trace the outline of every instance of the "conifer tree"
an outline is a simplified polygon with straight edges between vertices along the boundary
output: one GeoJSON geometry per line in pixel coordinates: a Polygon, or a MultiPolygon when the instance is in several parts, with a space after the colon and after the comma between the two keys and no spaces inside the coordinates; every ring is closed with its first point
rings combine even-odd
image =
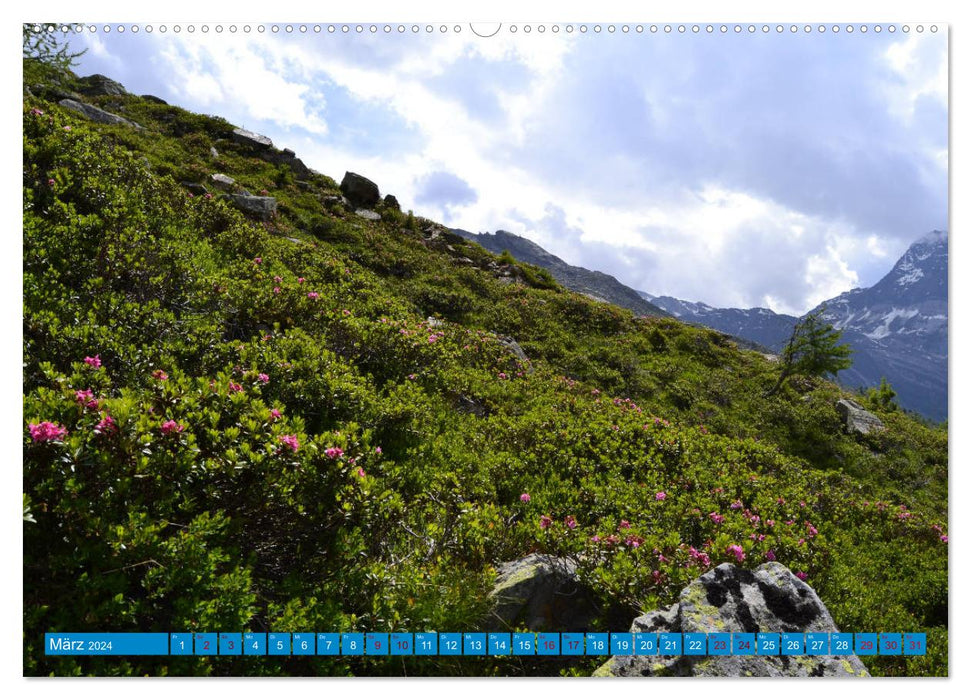
{"type": "Polygon", "coordinates": [[[797,322],[794,327],[793,332],[782,354],[782,363],[779,377],[775,385],[765,395],[771,396],[778,392],[789,377],[796,375],[815,377],[835,376],[838,371],[849,368],[852,364],[850,357],[852,350],[849,345],[839,343],[843,334],[821,318],[826,307],[822,307],[797,322]]]}

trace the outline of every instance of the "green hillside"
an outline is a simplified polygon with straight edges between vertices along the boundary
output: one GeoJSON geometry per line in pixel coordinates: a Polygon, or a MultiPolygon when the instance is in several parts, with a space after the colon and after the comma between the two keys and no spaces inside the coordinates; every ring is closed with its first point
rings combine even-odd
{"type": "Polygon", "coordinates": [[[431,221],[384,206],[375,222],[345,207],[334,179],[269,162],[234,139],[228,122],[129,94],[82,98],[142,126],[96,124],[56,104],[63,94],[81,89],[76,79],[26,62],[23,113],[23,252],[24,674],[587,675],[601,662],[439,657],[402,659],[46,658],[41,647],[44,631],[488,631],[488,595],[498,564],[536,551],[576,558],[579,574],[600,596],[602,630],[625,630],[636,613],[671,603],[688,581],[724,561],[756,566],[772,558],[805,575],[843,631],[928,632],[928,656],[865,659],[873,675],[947,675],[947,432],[900,412],[871,407],[889,429],[863,438],[846,434],[834,404],[851,393],[827,381],[795,379],[766,399],[780,368],[757,353],[739,349],[723,335],[663,318],[649,318],[566,291],[541,269],[495,256],[431,221]],[[277,198],[276,215],[264,221],[244,215],[210,181],[216,172],[235,179],[235,187],[277,198]]]}

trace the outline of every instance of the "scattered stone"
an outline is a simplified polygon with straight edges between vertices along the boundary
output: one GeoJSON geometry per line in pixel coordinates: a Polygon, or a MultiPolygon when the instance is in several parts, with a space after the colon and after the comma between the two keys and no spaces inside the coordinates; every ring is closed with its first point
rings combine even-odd
{"type": "Polygon", "coordinates": [[[128,93],[121,84],[101,74],[95,74],[77,80],[82,95],[89,96],[116,95],[127,95],[128,93]]]}
{"type": "Polygon", "coordinates": [[[84,117],[97,123],[108,124],[124,124],[139,129],[143,128],[134,122],[94,106],[71,99],[63,99],[58,103],[63,107],[78,112],[84,117]]]}
{"type": "Polygon", "coordinates": [[[203,185],[199,183],[185,182],[181,182],[180,185],[195,195],[204,195],[208,192],[207,188],[203,185]]]}
{"type": "Polygon", "coordinates": [[[400,206],[398,201],[395,196],[391,194],[386,194],[383,201],[385,207],[393,210],[400,211],[400,206]]]}
{"type": "Polygon", "coordinates": [[[232,190],[235,184],[235,179],[227,175],[221,173],[211,174],[210,178],[215,185],[220,188],[228,191],[232,190]]]}
{"type": "Polygon", "coordinates": [[[340,185],[340,189],[355,207],[365,208],[374,206],[378,203],[380,198],[378,186],[372,181],[360,175],[347,171],[340,185]]]}
{"type": "Polygon", "coordinates": [[[455,407],[459,412],[474,415],[480,418],[485,417],[490,413],[482,402],[477,399],[461,394],[456,394],[453,398],[453,402],[455,407]]]}
{"type": "Polygon", "coordinates": [[[290,149],[279,150],[274,148],[265,149],[260,155],[265,160],[272,163],[288,165],[294,173],[297,178],[305,179],[311,176],[311,171],[298,157],[297,159],[295,152],[290,149]]]}
{"type": "Polygon", "coordinates": [[[429,316],[426,320],[426,324],[431,328],[436,328],[444,326],[445,322],[443,320],[433,317],[429,316]]]}
{"type": "Polygon", "coordinates": [[[519,360],[524,363],[529,363],[529,360],[522,348],[515,340],[509,337],[497,336],[497,341],[519,360]]]}
{"type": "Polygon", "coordinates": [[[307,191],[311,191],[313,188],[313,183],[305,180],[296,180],[295,183],[301,190],[307,191]]]}
{"type": "Polygon", "coordinates": [[[358,209],[354,211],[356,215],[368,220],[377,221],[381,220],[381,215],[374,211],[366,209],[358,209]]]}
{"type": "Polygon", "coordinates": [[[455,264],[466,265],[474,265],[474,261],[467,257],[462,257],[454,259],[455,264]]]}
{"type": "Polygon", "coordinates": [[[166,101],[156,96],[148,94],[139,96],[145,100],[156,104],[165,105],[169,105],[166,101]]]}
{"type": "Polygon", "coordinates": [[[260,151],[267,149],[272,148],[272,141],[268,137],[240,128],[233,130],[232,136],[233,140],[242,145],[260,151]]]}
{"type": "Polygon", "coordinates": [[[844,421],[847,431],[851,433],[857,433],[863,435],[884,430],[885,426],[879,418],[866,410],[857,402],[847,399],[841,399],[837,404],[837,409],[844,421]]]}
{"type": "Polygon", "coordinates": [[[575,564],[567,559],[535,554],[531,554],[522,559],[501,564],[498,569],[494,588],[490,594],[493,604],[489,622],[492,627],[498,623],[508,630],[520,626],[533,631],[587,631],[596,613],[593,592],[581,584],[577,578],[575,564]]]}
{"type": "MultiPolygon", "coordinates": [[[[680,592],[679,602],[664,610],[652,612],[633,620],[631,632],[664,633],[771,632],[778,633],[839,632],[828,611],[813,589],[778,562],[769,562],[751,571],[725,563],[696,579],[680,592]]],[[[593,674],[597,676],[722,676],[726,677],[767,676],[777,677],[790,676],[869,676],[859,657],[851,656],[614,656],[593,674]]]]}
{"type": "Polygon", "coordinates": [[[762,355],[767,361],[775,363],[779,362],[779,356],[775,354],[767,353],[761,353],[762,355]]]}
{"type": "Polygon", "coordinates": [[[216,148],[213,146],[214,147],[210,147],[210,156],[214,159],[218,158],[219,154],[216,148]]]}
{"type": "Polygon", "coordinates": [[[274,197],[262,196],[256,196],[240,194],[234,194],[229,197],[235,205],[244,212],[255,215],[263,220],[267,220],[276,214],[277,201],[274,197]]]}

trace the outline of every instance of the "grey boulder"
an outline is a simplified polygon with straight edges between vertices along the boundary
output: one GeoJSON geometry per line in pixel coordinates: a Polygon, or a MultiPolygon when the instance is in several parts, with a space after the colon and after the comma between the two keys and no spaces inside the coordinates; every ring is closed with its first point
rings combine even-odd
{"type": "Polygon", "coordinates": [[[592,591],[580,583],[576,575],[576,565],[569,560],[537,554],[531,554],[522,559],[501,564],[498,568],[496,581],[490,596],[492,603],[490,626],[508,630],[520,624],[531,631],[587,631],[596,613],[592,591]]]}
{"type": "Polygon", "coordinates": [[[94,74],[78,80],[79,90],[83,95],[90,96],[101,96],[105,95],[114,96],[127,95],[128,93],[121,84],[101,74],[94,74]]]}
{"type": "Polygon", "coordinates": [[[276,214],[277,201],[274,197],[262,196],[256,196],[240,194],[228,195],[236,207],[246,213],[254,215],[263,220],[267,220],[276,214]]]}
{"type": "Polygon", "coordinates": [[[241,145],[257,150],[264,150],[272,148],[272,140],[265,136],[240,128],[233,130],[232,136],[233,140],[241,145]]]}
{"type": "MultiPolygon", "coordinates": [[[[839,632],[832,618],[814,590],[781,564],[771,561],[751,571],[725,563],[696,579],[681,591],[678,602],[664,610],[651,612],[634,620],[630,631],[653,633],[673,632],[678,633],[839,632]]],[[[614,656],[593,674],[599,676],[670,676],[765,677],[814,676],[865,677],[870,674],[857,656],[760,656],[614,656]]]]}
{"type": "Polygon", "coordinates": [[[356,208],[367,208],[372,207],[378,203],[380,198],[378,186],[374,182],[363,176],[350,172],[346,172],[340,186],[341,191],[356,208]]]}
{"type": "Polygon", "coordinates": [[[841,399],[837,404],[837,409],[844,421],[845,426],[848,432],[864,435],[884,430],[885,426],[879,418],[866,410],[857,402],[847,399],[841,399]]]}
{"type": "Polygon", "coordinates": [[[122,124],[138,128],[142,128],[137,124],[129,120],[91,105],[71,99],[63,99],[58,103],[63,107],[79,113],[88,120],[104,124],[122,124]]]}

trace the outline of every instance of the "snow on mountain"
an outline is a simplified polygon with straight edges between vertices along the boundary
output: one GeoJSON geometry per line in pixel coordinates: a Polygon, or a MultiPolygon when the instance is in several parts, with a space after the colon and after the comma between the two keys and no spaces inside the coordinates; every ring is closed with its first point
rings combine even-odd
{"type": "MultiPolygon", "coordinates": [[[[948,232],[933,231],[914,242],[884,277],[871,288],[850,290],[816,307],[825,309],[823,317],[843,332],[843,338],[854,350],[853,367],[840,373],[838,378],[841,383],[854,388],[876,386],[884,376],[898,393],[898,403],[938,421],[947,417],[948,299],[948,232]]],[[[797,319],[762,309],[721,309],[668,297],[643,294],[655,304],[686,321],[702,324],[761,344],[777,352],[784,347],[797,319]]]]}

